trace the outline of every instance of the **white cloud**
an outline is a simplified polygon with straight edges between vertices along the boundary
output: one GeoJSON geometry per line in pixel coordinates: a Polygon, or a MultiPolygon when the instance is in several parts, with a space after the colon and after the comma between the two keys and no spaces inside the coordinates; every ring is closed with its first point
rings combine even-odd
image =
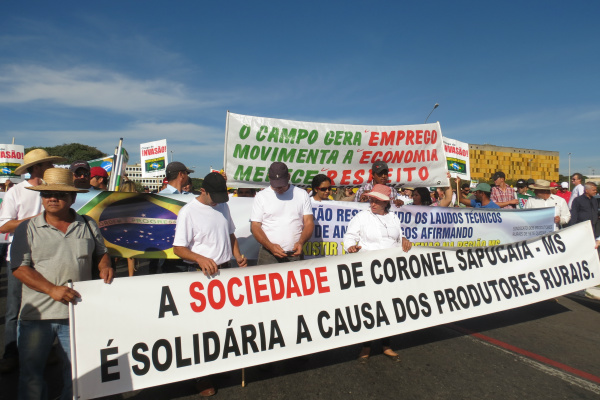
{"type": "Polygon", "coordinates": [[[164,123],[138,121],[118,130],[108,130],[104,131],[88,130],[27,131],[9,131],[6,136],[15,137],[15,143],[22,144],[26,147],[35,146],[53,146],[65,143],[81,143],[95,147],[108,154],[113,154],[120,138],[123,138],[123,146],[127,149],[130,156],[130,164],[139,162],[139,144],[166,138],[169,152],[173,151],[175,159],[183,162],[189,166],[196,166],[203,171],[212,165],[220,167],[223,161],[225,134],[225,120],[222,128],[209,127],[193,123],[172,122],[164,123]]]}
{"type": "Polygon", "coordinates": [[[13,104],[42,101],[70,107],[98,109],[121,113],[153,113],[166,109],[215,106],[219,101],[203,101],[192,98],[187,92],[183,84],[162,79],[146,80],[139,80],[108,70],[80,66],[64,70],[53,69],[32,65],[21,66],[13,65],[0,68],[0,103],[13,104]]]}

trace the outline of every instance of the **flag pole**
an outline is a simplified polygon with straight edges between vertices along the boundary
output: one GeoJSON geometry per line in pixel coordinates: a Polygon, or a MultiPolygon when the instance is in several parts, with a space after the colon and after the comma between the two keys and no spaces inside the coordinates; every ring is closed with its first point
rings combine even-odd
{"type": "MultiPolygon", "coordinates": [[[[78,392],[77,368],[76,359],[77,361],[76,353],[75,330],[74,307],[73,303],[70,302],[68,306],[69,320],[69,331],[70,345],[71,363],[72,385],[73,399],[78,400],[79,397],[78,392]]],[[[73,290],[73,282],[69,278],[68,283],[68,287],[73,290]]]]}

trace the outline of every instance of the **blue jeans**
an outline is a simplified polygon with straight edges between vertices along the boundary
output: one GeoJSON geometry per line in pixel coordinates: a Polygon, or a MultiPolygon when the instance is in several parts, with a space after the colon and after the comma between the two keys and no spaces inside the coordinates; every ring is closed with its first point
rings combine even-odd
{"type": "Polygon", "coordinates": [[[5,319],[5,346],[3,358],[18,358],[17,343],[17,325],[21,303],[21,299],[22,283],[14,276],[10,267],[10,263],[6,262],[7,272],[7,293],[5,319]]]}
{"type": "Polygon", "coordinates": [[[63,388],[60,398],[64,400],[72,399],[72,386],[70,356],[69,319],[59,320],[19,320],[18,327],[18,341],[20,370],[19,381],[19,400],[48,399],[47,387],[44,377],[44,371],[47,359],[55,338],[59,340],[60,348],[59,353],[62,359],[63,388]]]}

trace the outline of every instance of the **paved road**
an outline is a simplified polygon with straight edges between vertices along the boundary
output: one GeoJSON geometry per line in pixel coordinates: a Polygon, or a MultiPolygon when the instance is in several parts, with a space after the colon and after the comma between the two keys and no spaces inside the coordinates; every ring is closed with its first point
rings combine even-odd
{"type": "MultiPolygon", "coordinates": [[[[218,375],[215,380],[219,389],[216,399],[303,399],[307,398],[344,399],[528,399],[600,399],[600,302],[574,296],[561,298],[465,321],[392,337],[392,346],[402,355],[402,363],[395,364],[380,354],[380,349],[374,348],[374,355],[365,366],[355,361],[359,346],[352,346],[276,363],[269,368],[252,367],[246,370],[247,387],[240,387],[241,371],[235,371],[218,375]]],[[[109,397],[109,399],[197,399],[198,395],[191,380],[109,397]]],[[[16,383],[19,375],[15,373],[0,376],[0,400],[16,400],[16,383]]],[[[5,270],[0,281],[0,338],[3,344],[4,314],[6,287],[5,270]]],[[[59,381],[58,367],[50,366],[47,370],[47,378],[54,382],[59,381]]],[[[60,389],[55,383],[50,385],[50,394],[56,396],[60,389]]],[[[122,266],[118,272],[124,274],[122,266]]]]}

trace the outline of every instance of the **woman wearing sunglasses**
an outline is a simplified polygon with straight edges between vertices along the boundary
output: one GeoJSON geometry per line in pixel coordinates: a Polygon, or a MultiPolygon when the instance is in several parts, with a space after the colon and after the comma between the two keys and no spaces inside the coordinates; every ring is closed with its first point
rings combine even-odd
{"type": "Polygon", "coordinates": [[[331,182],[330,178],[323,174],[318,174],[313,178],[311,186],[312,190],[311,196],[313,200],[318,202],[323,201],[332,200],[330,199],[331,191],[331,182]]]}

